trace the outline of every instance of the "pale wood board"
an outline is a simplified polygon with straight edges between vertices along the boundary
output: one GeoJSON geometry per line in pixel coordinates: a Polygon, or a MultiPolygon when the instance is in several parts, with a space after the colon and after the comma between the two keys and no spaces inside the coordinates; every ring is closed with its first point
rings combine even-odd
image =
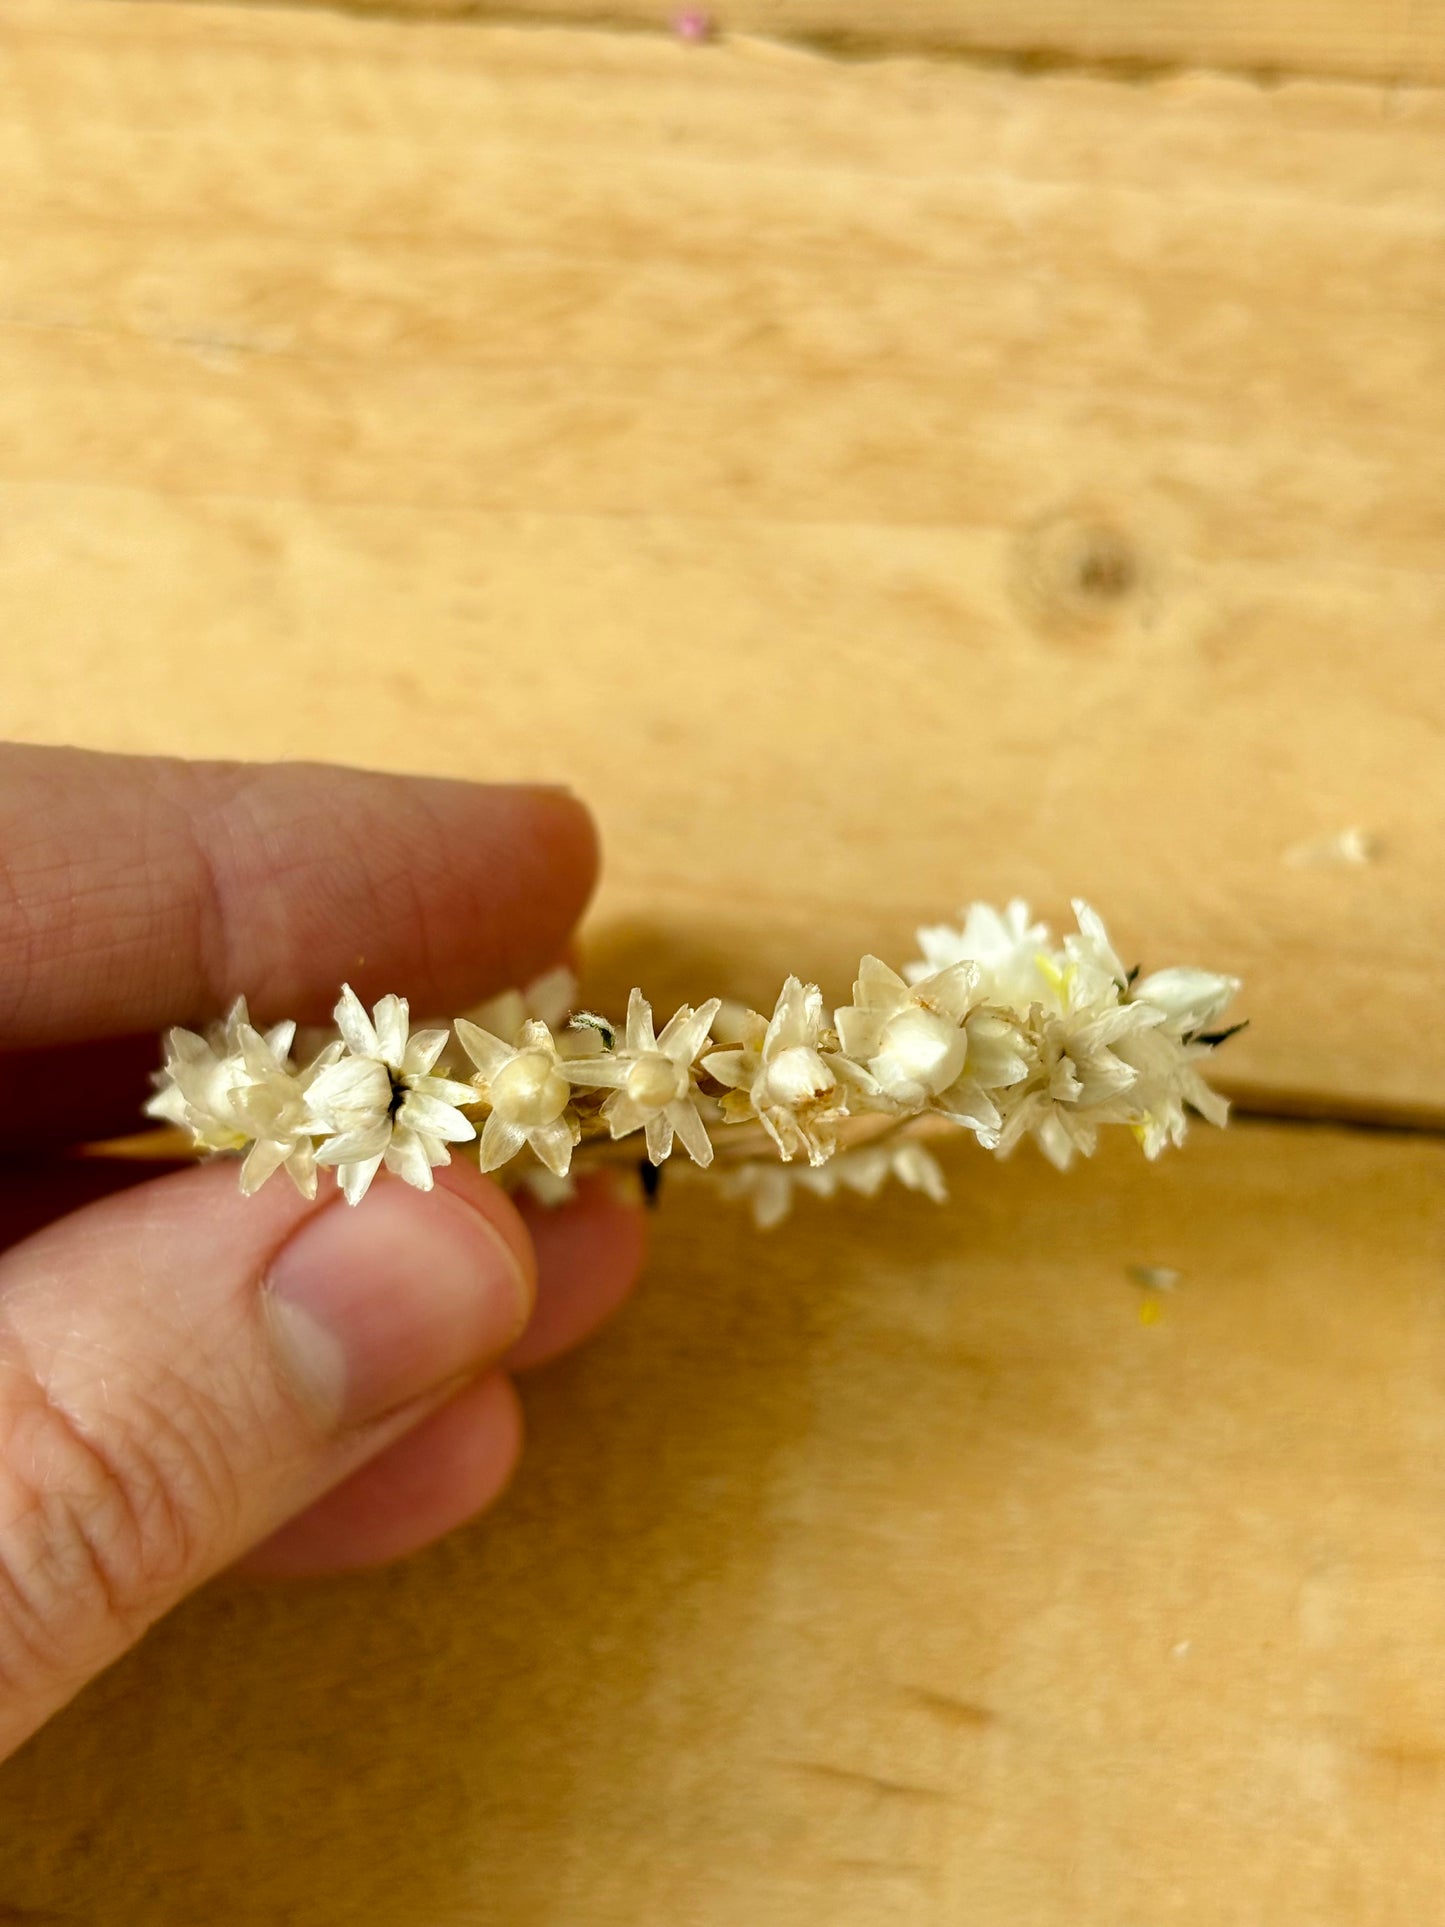
{"type": "Polygon", "coordinates": [[[705,55],[640,38],[401,25],[307,14],[17,2],[0,35],[0,598],[8,730],[136,749],[329,757],[478,775],[565,775],[595,801],[608,838],[609,991],[640,969],[660,997],[730,989],[762,998],[793,968],[842,993],[860,949],[906,954],[913,925],[972,897],[1027,893],[1056,915],[1081,891],[1108,913],[1130,958],[1237,969],[1256,1025],[1231,1058],[1240,1088],[1439,1115],[1445,1031],[1434,1019],[1445,940],[1441,445],[1445,432],[1445,106],[1437,96],[1193,79],[1145,88],[897,64],[857,68],[753,46],[705,55]],[[1289,852],[1355,825],[1378,840],[1372,864],[1290,867],[1289,852]]]}
{"type": "MultiPolygon", "coordinates": [[[[782,970],[812,967],[835,992],[862,946],[904,951],[913,923],[973,894],[1095,897],[1131,951],[1240,969],[1256,1025],[1235,1051],[1236,1079],[1344,1110],[1439,1110],[1444,686],[1439,468],[1444,106],[1435,94],[1190,78],[1134,86],[904,61],[848,65],[747,44],[700,52],[655,40],[231,10],[13,3],[0,17],[0,725],[19,736],[202,754],[320,756],[477,775],[570,777],[599,806],[610,870],[590,933],[595,991],[770,994],[782,970]],[[1287,852],[1354,825],[1379,839],[1365,866],[1287,863],[1287,852]]],[[[0,1916],[523,1927],[953,1927],[1383,1927],[1436,1917],[1445,1888],[1445,1569],[1441,1282],[1445,1145],[1248,1124],[1149,1168],[1126,1145],[1072,1177],[960,1154],[947,1214],[908,1199],[813,1210],[768,1240],[695,1191],[667,1198],[645,1296],[595,1348],[534,1382],[523,1479],[498,1516],[394,1574],[275,1594],[212,1588],[0,1774],[0,1916]],[[1178,1267],[1175,1295],[1141,1298],[1133,1264],[1178,1267]]]]}
{"type": "Polygon", "coordinates": [[[1063,1180],[1031,1158],[1004,1166],[961,1151],[946,1212],[907,1198],[806,1208],[788,1230],[754,1239],[722,1204],[681,1189],[663,1205],[650,1284],[612,1331],[528,1393],[531,1446],[518,1484],[495,1516],[393,1573],[274,1594],[223,1584],[185,1610],[0,1774],[0,1901],[45,1919],[250,1927],[740,1927],[1388,1927],[1438,1920],[1445,1891],[1445,1146],[1246,1124],[1151,1169],[1124,1147],[1063,1180]],[[1183,1276],[1150,1325],[1128,1266],[1175,1265],[1183,1276]]]}
{"type": "Polygon", "coordinates": [[[852,58],[910,51],[941,57],[1005,59],[1038,67],[1081,64],[1144,77],[1173,66],[1242,70],[1269,80],[1283,74],[1335,75],[1389,82],[1445,81],[1445,0],[888,0],[715,0],[713,5],[670,0],[346,0],[352,10],[418,17],[457,17],[494,22],[530,20],[698,34],[771,36],[852,58]]]}

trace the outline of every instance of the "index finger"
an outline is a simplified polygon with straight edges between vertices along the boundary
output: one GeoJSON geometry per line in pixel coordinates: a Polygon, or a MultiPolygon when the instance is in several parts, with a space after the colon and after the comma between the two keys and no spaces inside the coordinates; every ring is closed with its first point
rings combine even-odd
{"type": "Polygon", "coordinates": [[[440,1014],[538,974],[556,960],[595,883],[598,845],[589,813],[564,790],[373,773],[309,764],[198,763],[11,745],[0,748],[0,1050],[27,1049],[203,1021],[244,992],[260,1020],[325,1018],[344,979],[368,999],[391,989],[408,996],[419,1013],[440,1014]]]}

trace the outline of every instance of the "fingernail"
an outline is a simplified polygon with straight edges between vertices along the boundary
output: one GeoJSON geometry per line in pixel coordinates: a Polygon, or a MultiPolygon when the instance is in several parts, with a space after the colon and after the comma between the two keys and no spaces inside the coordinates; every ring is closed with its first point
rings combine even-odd
{"type": "Polygon", "coordinates": [[[498,1229],[462,1199],[442,1188],[425,1195],[396,1182],[382,1181],[356,1209],[336,1203],[305,1222],[274,1259],[262,1298],[283,1371],[323,1424],[346,1425],[366,1422],[463,1374],[477,1370],[503,1353],[523,1328],[531,1307],[531,1281],[520,1259],[498,1229]]]}

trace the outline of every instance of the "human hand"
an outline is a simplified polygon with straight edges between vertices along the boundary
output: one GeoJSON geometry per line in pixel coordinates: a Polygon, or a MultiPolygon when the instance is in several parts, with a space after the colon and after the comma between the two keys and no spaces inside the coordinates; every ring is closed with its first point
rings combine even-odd
{"type": "Polygon", "coordinates": [[[197,764],[10,746],[0,749],[0,1279],[0,1758],[5,1756],[186,1592],[238,1559],[257,1571],[297,1574],[376,1562],[418,1547],[487,1505],[507,1482],[521,1446],[520,1408],[508,1373],[551,1357],[589,1333],[625,1297],[643,1257],[638,1208],[595,1180],[559,1212],[518,1211],[495,1184],[458,1158],[426,1197],[384,1174],[355,1211],[327,1179],[311,1204],[280,1180],[244,1200],[229,1163],[152,1176],[144,1165],[60,1157],[63,1147],[136,1128],[159,1029],[214,1017],[241,990],[257,1012],[323,1022],[343,978],[364,994],[404,988],[419,1015],[455,1008],[534,977],[557,961],[594,882],[596,843],[587,812],[564,793],[293,766],[197,764]]]}

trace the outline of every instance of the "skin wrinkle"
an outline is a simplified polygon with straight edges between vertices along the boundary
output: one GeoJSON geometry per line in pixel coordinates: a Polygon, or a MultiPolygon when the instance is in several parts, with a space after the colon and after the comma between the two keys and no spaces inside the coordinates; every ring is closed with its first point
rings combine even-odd
{"type": "MultiPolygon", "coordinates": [[[[348,974],[373,999],[392,988],[440,1016],[555,963],[596,876],[596,827],[565,794],[305,765],[190,765],[17,745],[0,759],[0,1025],[18,1158],[0,1178],[0,1220],[13,1219],[0,1290],[0,1755],[212,1569],[289,1517],[303,1546],[312,1517],[329,1567],[372,1562],[436,1536],[494,1497],[516,1452],[520,1426],[476,1405],[469,1375],[361,1427],[321,1428],[270,1361],[258,1281],[308,1210],[286,1191],[247,1205],[244,1276],[225,1263],[227,1212],[216,1171],[174,1174],[48,1154],[48,1148],[124,1130],[144,1098],[158,1030],[208,1020],[243,990],[259,1016],[323,1020],[348,974]],[[96,1193],[96,1172],[142,1185],[72,1217],[96,1193]]],[[[608,1218],[581,1199],[578,1238],[553,1252],[566,1274],[546,1350],[567,1349],[616,1305],[635,1267],[636,1233],[615,1253],[608,1218]]],[[[476,1172],[455,1179],[470,1197],[476,1172]]]]}
{"type": "Polygon", "coordinates": [[[343,979],[358,973],[362,990],[400,989],[424,1008],[474,1000],[547,968],[559,953],[596,877],[596,831],[580,805],[543,790],[361,772],[321,765],[161,765],[75,753],[63,782],[48,757],[20,747],[0,774],[0,1038],[26,1049],[208,1020],[243,989],[257,1008],[322,1022],[343,979]]]}
{"type": "MultiPolygon", "coordinates": [[[[229,897],[218,858],[219,837],[229,834],[228,812],[235,808],[243,792],[240,784],[232,784],[208,809],[178,804],[180,822],[193,860],[197,884],[192,903],[193,925],[192,945],[211,1004],[220,1009],[233,994],[235,947],[229,897]]],[[[182,769],[183,786],[197,792],[197,785],[188,769],[182,769]]]]}
{"type": "MultiPolygon", "coordinates": [[[[105,1394],[99,1411],[113,1422],[114,1440],[107,1439],[100,1424],[86,1421],[85,1381],[107,1383],[94,1343],[48,1345],[43,1367],[34,1344],[12,1316],[0,1328],[11,1354],[12,1379],[19,1378],[21,1407],[41,1408],[59,1427],[67,1458],[77,1457],[99,1473],[94,1510],[113,1519],[105,1538],[86,1536],[97,1572],[106,1577],[105,1596],[112,1624],[141,1619],[133,1639],[154,1614],[151,1598],[166,1599],[193,1564],[200,1545],[196,1522],[220,1520],[224,1529],[240,1512],[241,1495],[215,1427],[207,1422],[206,1404],[178,1372],[162,1364],[156,1383],[136,1382],[134,1395],[120,1408],[105,1394]],[[189,1410],[197,1421],[188,1427],[178,1415],[189,1410]],[[178,1448],[173,1458],[160,1449],[168,1440],[178,1448]],[[56,1368],[79,1363],[79,1377],[56,1368]],[[158,1536],[149,1522],[157,1516],[162,1526],[158,1536]]],[[[42,1474],[31,1479],[38,1505],[48,1497],[42,1474]]],[[[117,1356],[118,1377],[129,1382],[125,1360],[117,1356]]],[[[13,1472],[17,1461],[7,1452],[0,1463],[13,1472]]],[[[156,1379],[156,1360],[149,1359],[146,1378],[156,1379]]]]}
{"type": "MultiPolygon", "coordinates": [[[[257,1014],[266,1017],[269,975],[287,985],[305,974],[305,959],[294,933],[294,917],[276,914],[276,906],[289,901],[288,881],[294,874],[314,902],[330,876],[318,876],[316,841],[306,813],[292,806],[282,820],[269,820],[255,799],[264,801],[266,785],[252,766],[236,765],[223,769],[224,789],[212,800],[208,785],[190,765],[180,765],[177,805],[201,886],[196,899],[193,943],[206,987],[205,1007],[192,1017],[213,1017],[243,991],[257,1001],[257,1014]],[[269,961],[266,971],[253,966],[250,956],[257,950],[269,961]]],[[[344,819],[346,867],[365,868],[366,852],[356,846],[350,823],[344,819]]],[[[340,867],[343,858],[334,853],[330,864],[340,867]]]]}
{"type": "MultiPolygon", "coordinates": [[[[226,1375],[238,1399],[197,1393],[180,1372],[148,1360],[149,1385],[118,1410],[107,1397],[101,1406],[116,1419],[113,1439],[83,1417],[85,1400],[59,1393],[52,1371],[41,1370],[23,1333],[8,1319],[3,1333],[11,1369],[0,1385],[0,1466],[20,1504],[0,1525],[0,1631],[17,1637],[42,1681],[64,1684],[93,1670],[94,1655],[66,1653],[72,1623],[86,1626],[102,1655],[132,1645],[188,1581],[213,1566],[245,1522],[246,1492],[222,1440],[232,1423],[238,1437],[274,1439],[276,1429],[254,1413],[243,1373],[226,1375]]],[[[64,1343],[50,1351],[51,1362],[78,1356],[64,1343]]],[[[96,1363],[90,1347],[83,1362],[96,1363]]]]}
{"type": "MultiPolygon", "coordinates": [[[[203,1361],[188,1358],[188,1369],[202,1373],[206,1391],[198,1395],[186,1376],[150,1351],[142,1370],[117,1353],[114,1376],[132,1392],[121,1409],[106,1395],[100,1408],[115,1420],[113,1439],[84,1421],[76,1381],[62,1394],[55,1366],[78,1361],[81,1376],[106,1384],[105,1363],[81,1331],[47,1344],[44,1367],[24,1316],[66,1283],[41,1269],[28,1290],[6,1299],[4,1274],[0,1270],[0,1356],[11,1368],[0,1384],[0,1471],[16,1482],[22,1503],[17,1517],[0,1524],[0,1596],[13,1598],[26,1650],[43,1645],[26,1618],[65,1627],[67,1617],[26,1581],[23,1548],[16,1554],[17,1524],[39,1517],[37,1544],[47,1566],[88,1573],[92,1589],[77,1604],[73,1579],[66,1584],[68,1610],[89,1625],[84,1601],[99,1601],[101,1634],[112,1631],[123,1646],[134,1642],[206,1556],[202,1536],[224,1546],[244,1521],[246,1495],[223,1441],[230,1425],[239,1439],[274,1439],[278,1430],[254,1409],[247,1374],[225,1367],[252,1347],[208,1345],[203,1361]],[[44,1415],[38,1446],[16,1449],[16,1429],[27,1413],[44,1415]],[[44,1467],[58,1463],[65,1475],[58,1492],[44,1467]]],[[[252,1274],[235,1286],[242,1328],[258,1319],[252,1274]]],[[[182,1329],[194,1330],[179,1286],[167,1293],[166,1316],[178,1312],[182,1329]]],[[[265,1271],[294,1228],[289,1221],[278,1225],[274,1250],[258,1255],[258,1270],[265,1271]]],[[[314,1424],[288,1386],[281,1394],[309,1435],[314,1424]]],[[[88,1240],[67,1253],[67,1268],[86,1269],[88,1240]]],[[[150,1206],[163,1216],[162,1200],[150,1206]]]]}
{"type": "Polygon", "coordinates": [[[25,1006],[35,974],[41,947],[35,919],[28,907],[27,896],[18,876],[16,841],[6,823],[6,833],[0,837],[0,890],[4,893],[0,906],[0,957],[5,960],[6,968],[0,972],[0,983],[8,986],[7,1002],[0,1004],[0,1049],[8,1043],[7,1033],[15,1024],[15,1014],[25,1006]],[[12,958],[8,955],[13,943],[19,946],[20,955],[12,958]]]}
{"type": "MultiPolygon", "coordinates": [[[[188,763],[167,763],[156,773],[155,794],[172,809],[196,888],[188,894],[192,921],[190,951],[198,961],[202,990],[198,1008],[178,1015],[200,1021],[214,1016],[244,990],[264,997],[264,986],[251,981],[245,959],[256,942],[255,925],[263,916],[268,926],[261,947],[266,955],[282,953],[278,973],[286,982],[298,975],[288,920],[267,915],[271,905],[287,895],[282,886],[292,871],[304,880],[314,865],[305,834],[279,837],[252,803],[258,772],[245,764],[206,764],[204,774],[188,763]],[[243,855],[252,844],[262,860],[248,866],[243,855]],[[299,851],[288,863],[280,852],[289,846],[299,851]]],[[[174,865],[170,853],[154,873],[159,884],[174,865]]],[[[285,830],[305,822],[300,815],[286,819],[285,830]]]]}
{"type": "MultiPolygon", "coordinates": [[[[35,1001],[37,978],[79,977],[82,982],[113,982],[116,964],[122,981],[140,979],[150,964],[154,942],[147,943],[146,922],[131,908],[143,879],[172,865],[175,851],[167,847],[163,863],[130,861],[99,876],[86,879],[90,852],[78,857],[67,848],[51,853],[48,824],[27,840],[22,834],[27,818],[6,807],[3,814],[3,856],[0,861],[8,901],[0,908],[0,955],[7,963],[2,978],[11,988],[0,1019],[0,1043],[11,1029],[23,1030],[20,1020],[35,1001]],[[17,943],[22,954],[16,959],[5,954],[17,943]]],[[[33,804],[43,808],[50,800],[43,782],[33,804]]]]}
{"type": "MultiPolygon", "coordinates": [[[[130,1645],[151,1621],[134,1576],[147,1562],[137,1556],[142,1536],[149,1531],[144,1504],[64,1410],[49,1399],[42,1384],[21,1367],[26,1385],[18,1398],[12,1390],[0,1406],[0,1458],[11,1492],[10,1514],[0,1531],[0,1587],[15,1607],[0,1620],[0,1630],[18,1636],[25,1651],[40,1658],[40,1684],[65,1683],[72,1672],[88,1672],[93,1655],[71,1652],[75,1627],[84,1627],[97,1653],[130,1645]]],[[[165,1568],[184,1576],[187,1546],[172,1539],[174,1558],[151,1564],[161,1586],[165,1568]]],[[[165,1532],[172,1532],[173,1519],[164,1517],[165,1532]]]]}

